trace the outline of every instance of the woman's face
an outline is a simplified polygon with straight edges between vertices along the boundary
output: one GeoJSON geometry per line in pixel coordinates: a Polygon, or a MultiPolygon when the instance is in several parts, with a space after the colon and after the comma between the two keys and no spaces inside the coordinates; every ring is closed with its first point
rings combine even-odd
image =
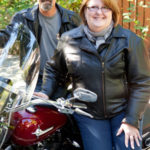
{"type": "Polygon", "coordinates": [[[86,6],[84,11],[86,20],[87,22],[87,24],[90,30],[94,32],[99,32],[108,27],[110,24],[112,20],[112,11],[106,7],[102,1],[103,0],[89,0],[86,6]]]}

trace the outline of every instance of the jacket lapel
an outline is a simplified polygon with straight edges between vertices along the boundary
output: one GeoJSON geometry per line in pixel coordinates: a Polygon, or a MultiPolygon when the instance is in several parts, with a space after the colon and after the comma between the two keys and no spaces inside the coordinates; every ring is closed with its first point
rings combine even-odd
{"type": "Polygon", "coordinates": [[[106,58],[108,60],[112,59],[114,57],[120,53],[126,48],[128,47],[128,44],[126,38],[127,38],[125,34],[124,33],[123,28],[119,25],[116,27],[115,27],[112,33],[110,40],[110,42],[108,54],[106,58]]]}
{"type": "Polygon", "coordinates": [[[82,37],[81,42],[79,46],[80,49],[91,53],[95,53],[96,52],[97,54],[97,51],[93,44],[85,37],[82,37]]]}

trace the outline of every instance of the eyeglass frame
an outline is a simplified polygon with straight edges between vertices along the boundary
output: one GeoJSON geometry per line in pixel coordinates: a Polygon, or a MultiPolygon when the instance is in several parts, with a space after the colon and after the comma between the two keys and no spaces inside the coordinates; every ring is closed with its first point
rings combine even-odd
{"type": "Polygon", "coordinates": [[[86,6],[87,9],[92,12],[96,12],[100,10],[101,10],[101,12],[105,13],[111,10],[111,9],[105,6],[102,6],[101,8],[97,6],[86,6]]]}

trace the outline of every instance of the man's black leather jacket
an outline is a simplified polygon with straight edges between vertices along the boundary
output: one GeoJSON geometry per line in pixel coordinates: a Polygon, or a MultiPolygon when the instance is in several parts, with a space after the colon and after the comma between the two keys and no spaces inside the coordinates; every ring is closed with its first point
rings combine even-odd
{"type": "MultiPolygon", "coordinates": [[[[3,47],[8,40],[10,35],[13,30],[13,28],[15,23],[21,23],[25,25],[32,31],[36,38],[39,44],[40,42],[40,38],[42,30],[42,29],[39,23],[38,16],[39,8],[38,10],[38,5],[35,5],[34,7],[23,10],[19,12],[14,15],[11,22],[7,27],[6,29],[2,30],[0,30],[0,47],[3,47]]],[[[80,23],[81,22],[79,16],[73,12],[66,9],[62,7],[57,4],[55,5],[57,6],[59,13],[60,11],[61,19],[62,19],[61,22],[62,22],[61,27],[59,32],[60,36],[62,33],[74,28],[78,26],[80,23]]]]}
{"type": "Polygon", "coordinates": [[[58,81],[66,82],[69,76],[71,82],[74,89],[81,87],[88,89],[96,93],[98,96],[97,102],[93,103],[87,102],[88,109],[87,111],[94,115],[95,119],[105,119],[110,118],[118,114],[123,111],[127,112],[124,121],[136,127],[139,125],[139,121],[142,117],[144,111],[148,102],[150,95],[150,76],[149,61],[145,53],[145,47],[142,39],[137,36],[132,32],[128,30],[124,29],[119,25],[113,29],[111,34],[106,41],[106,43],[102,45],[96,50],[92,43],[88,40],[83,31],[82,24],[81,26],[68,32],[64,34],[60,40],[58,45],[57,52],[51,61],[47,63],[44,76],[45,80],[43,87],[43,92],[46,94],[51,95],[56,86],[58,81]]]}

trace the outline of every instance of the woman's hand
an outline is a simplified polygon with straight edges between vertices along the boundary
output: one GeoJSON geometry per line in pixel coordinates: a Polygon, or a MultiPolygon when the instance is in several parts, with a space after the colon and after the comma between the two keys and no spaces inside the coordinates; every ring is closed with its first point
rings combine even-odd
{"type": "Polygon", "coordinates": [[[125,145],[128,149],[128,144],[130,139],[131,148],[134,149],[134,140],[136,142],[137,146],[140,146],[140,141],[138,140],[142,140],[138,130],[137,128],[133,126],[126,123],[122,123],[117,133],[117,137],[118,136],[123,132],[125,133],[125,145]]]}
{"type": "Polygon", "coordinates": [[[45,99],[49,99],[48,95],[45,94],[41,92],[34,92],[33,96],[34,95],[45,99]]]}

